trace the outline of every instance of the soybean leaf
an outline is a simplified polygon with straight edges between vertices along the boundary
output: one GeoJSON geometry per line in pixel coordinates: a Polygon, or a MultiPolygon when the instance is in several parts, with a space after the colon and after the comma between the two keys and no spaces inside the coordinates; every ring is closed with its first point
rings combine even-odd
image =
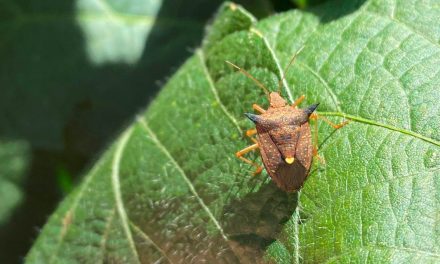
{"type": "Polygon", "coordinates": [[[27,262],[144,262],[167,261],[172,263],[225,262],[249,262],[306,263],[337,262],[434,263],[440,260],[440,248],[438,232],[440,151],[439,108],[438,103],[440,78],[438,73],[439,49],[439,7],[435,2],[370,0],[363,2],[334,1],[315,9],[286,12],[258,22],[247,12],[233,4],[224,4],[207,33],[203,45],[170,80],[146,112],[142,113],[106,152],[77,189],[60,206],[46,225],[27,258],[27,262]],[[337,131],[325,124],[319,124],[320,157],[326,162],[316,163],[301,193],[288,195],[277,189],[265,174],[254,178],[249,176],[253,168],[236,160],[232,153],[247,145],[241,131],[252,126],[241,114],[250,110],[253,102],[267,106],[264,94],[253,82],[224,63],[227,59],[244,68],[268,86],[270,90],[276,90],[282,71],[292,55],[303,46],[305,47],[287,76],[283,93],[291,101],[302,94],[306,95],[304,105],[320,101],[320,114],[335,122],[350,119],[349,125],[337,131]]]}

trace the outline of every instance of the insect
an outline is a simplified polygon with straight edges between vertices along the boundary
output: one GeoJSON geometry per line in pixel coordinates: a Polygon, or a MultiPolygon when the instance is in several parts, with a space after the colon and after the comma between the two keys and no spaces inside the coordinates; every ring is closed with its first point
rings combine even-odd
{"type": "Polygon", "coordinates": [[[270,92],[263,84],[250,74],[243,69],[228,61],[226,62],[254,81],[259,87],[263,89],[269,101],[269,108],[265,109],[257,104],[253,104],[253,109],[261,114],[258,115],[247,113],[244,114],[255,124],[255,128],[246,131],[246,135],[252,140],[254,144],[236,152],[236,157],[249,164],[256,167],[255,175],[262,172],[263,167],[256,163],[242,156],[251,151],[259,149],[265,169],[279,188],[287,192],[294,192],[301,188],[308,176],[314,155],[319,158],[317,145],[318,141],[317,126],[317,122],[318,118],[326,122],[337,130],[349,122],[348,120],[336,125],[324,117],[319,115],[314,112],[320,103],[313,104],[303,109],[296,108],[306,96],[301,96],[290,106],[281,95],[281,88],[287,71],[301,50],[299,50],[292,58],[286,68],[278,85],[278,92],[270,92]],[[311,131],[309,123],[310,118],[315,120],[314,144],[312,141],[311,131]],[[251,137],[257,133],[257,138],[251,137]]]}

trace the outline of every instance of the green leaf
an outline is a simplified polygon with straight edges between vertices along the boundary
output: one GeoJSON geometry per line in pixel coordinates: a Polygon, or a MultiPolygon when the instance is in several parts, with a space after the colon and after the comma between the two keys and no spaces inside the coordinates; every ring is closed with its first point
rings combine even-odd
{"type": "Polygon", "coordinates": [[[85,35],[86,47],[89,59],[95,64],[114,63],[119,62],[133,64],[137,62],[141,57],[143,52],[144,44],[149,34],[152,29],[161,5],[163,1],[143,1],[138,3],[123,1],[100,1],[80,0],[76,2],[76,18],[85,35]]]}
{"type": "Polygon", "coordinates": [[[28,143],[24,141],[0,140],[0,219],[0,226],[6,223],[9,219],[13,211],[22,201],[24,196],[21,187],[28,169],[30,160],[30,147],[28,143]]]}
{"type": "Polygon", "coordinates": [[[176,263],[222,262],[333,263],[434,263],[440,260],[438,213],[440,209],[440,109],[438,105],[440,77],[437,66],[440,58],[439,7],[434,2],[369,0],[364,2],[335,1],[308,11],[293,11],[276,15],[257,23],[251,15],[236,5],[224,4],[208,32],[203,45],[170,80],[156,99],[116,141],[87,175],[81,185],[65,200],[51,217],[25,260],[29,263],[102,262],[151,263],[161,260],[176,263]],[[294,53],[304,45],[303,50],[287,75],[283,94],[292,101],[303,94],[307,96],[304,105],[320,101],[320,114],[335,122],[350,119],[349,125],[337,131],[324,123],[319,124],[320,155],[325,162],[316,162],[301,193],[288,195],[276,188],[265,173],[257,177],[251,177],[252,168],[236,159],[233,153],[249,144],[242,136],[242,131],[253,126],[243,116],[255,102],[267,106],[263,91],[250,80],[223,62],[228,60],[244,68],[272,90],[276,90],[282,71],[294,53]]]}

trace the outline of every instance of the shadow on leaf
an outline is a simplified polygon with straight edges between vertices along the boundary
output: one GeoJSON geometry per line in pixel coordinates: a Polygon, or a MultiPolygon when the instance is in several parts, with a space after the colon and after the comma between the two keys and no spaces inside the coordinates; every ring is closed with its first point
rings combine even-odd
{"type": "Polygon", "coordinates": [[[366,0],[359,0],[351,1],[338,0],[334,1],[329,1],[317,6],[306,10],[313,13],[320,18],[321,23],[328,23],[347,15],[351,14],[357,10],[362,7],[366,0]]]}
{"type": "Polygon", "coordinates": [[[230,245],[236,256],[238,256],[243,263],[259,263],[263,261],[263,256],[266,249],[270,244],[276,240],[283,227],[283,224],[289,220],[294,212],[298,204],[298,193],[289,194],[279,189],[271,180],[266,183],[256,192],[250,193],[241,199],[232,201],[224,208],[222,222],[224,226],[224,230],[230,241],[230,245]]]}

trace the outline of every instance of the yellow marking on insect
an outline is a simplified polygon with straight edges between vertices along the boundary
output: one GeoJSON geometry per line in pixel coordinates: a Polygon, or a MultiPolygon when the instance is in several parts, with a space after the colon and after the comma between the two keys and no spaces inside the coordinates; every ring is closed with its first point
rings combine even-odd
{"type": "Polygon", "coordinates": [[[285,158],[286,163],[291,164],[293,163],[295,159],[292,157],[288,158],[285,158]]]}

